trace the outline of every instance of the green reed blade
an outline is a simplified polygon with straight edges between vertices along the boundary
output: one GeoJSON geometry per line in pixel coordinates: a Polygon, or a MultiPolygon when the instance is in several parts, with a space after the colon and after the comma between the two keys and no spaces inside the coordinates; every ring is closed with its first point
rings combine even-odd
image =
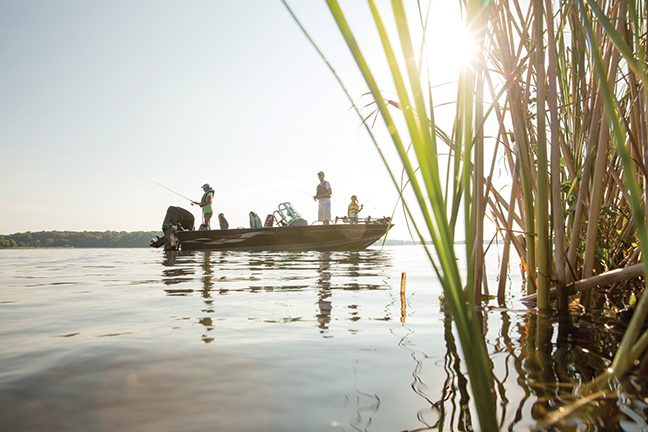
{"type": "MultiPolygon", "coordinates": [[[[587,16],[584,12],[582,19],[590,44],[595,71],[599,78],[601,93],[605,101],[604,107],[607,113],[612,126],[614,142],[623,162],[624,169],[625,185],[630,189],[630,202],[634,213],[637,230],[644,256],[648,254],[648,235],[641,189],[637,182],[634,167],[634,163],[624,138],[625,132],[622,126],[622,117],[618,108],[614,93],[609,82],[607,71],[599,49],[598,41],[587,16]]],[[[612,373],[617,376],[622,376],[628,372],[635,360],[631,355],[633,347],[638,338],[643,324],[648,316],[648,295],[643,295],[639,301],[632,319],[623,337],[612,364],[611,369],[612,373]]],[[[648,275],[648,260],[644,260],[644,273],[648,275]]],[[[585,10],[584,0],[579,0],[580,10],[585,10]]],[[[645,282],[645,288],[648,288],[648,282],[645,282]]]]}
{"type": "MultiPolygon", "coordinates": [[[[404,148],[397,128],[383,100],[378,87],[336,0],[327,0],[329,7],[372,93],[408,175],[437,252],[442,274],[439,275],[461,339],[466,353],[470,351],[470,355],[466,355],[480,420],[485,430],[497,425],[494,413],[494,396],[492,392],[492,381],[487,354],[483,340],[480,335],[477,318],[473,308],[467,306],[454,253],[453,239],[446,216],[446,208],[441,191],[439,169],[435,160],[436,154],[429,152],[436,147],[432,142],[431,131],[435,129],[426,124],[425,107],[419,85],[418,67],[412,62],[406,63],[411,88],[417,104],[418,116],[411,105],[406,82],[401,72],[390,40],[374,2],[370,0],[369,3],[399,98],[400,105],[420,168],[420,172],[425,190],[421,188],[412,168],[412,164],[404,148]]],[[[395,0],[393,7],[401,39],[401,47],[405,53],[413,53],[402,4],[395,0]]]]}
{"type": "MultiPolygon", "coordinates": [[[[591,0],[587,0],[587,3],[590,9],[601,25],[604,29],[606,34],[612,41],[627,62],[628,66],[635,74],[639,75],[641,79],[644,83],[648,83],[648,76],[646,70],[646,64],[635,57],[632,49],[628,46],[619,32],[615,29],[614,25],[599,6],[598,2],[591,0]]],[[[631,4],[631,12],[637,9],[632,9],[632,6],[636,7],[632,1],[631,4]]],[[[641,49],[641,44],[638,44],[639,49],[641,49]]]]}

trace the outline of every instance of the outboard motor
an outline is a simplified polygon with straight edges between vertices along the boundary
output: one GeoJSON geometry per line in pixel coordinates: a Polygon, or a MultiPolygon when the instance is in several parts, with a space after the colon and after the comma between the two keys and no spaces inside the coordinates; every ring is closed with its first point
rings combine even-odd
{"type": "Polygon", "coordinates": [[[163,222],[162,228],[163,230],[167,227],[173,225],[177,225],[182,230],[194,231],[194,223],[195,219],[192,213],[187,210],[180,207],[171,206],[167,209],[167,213],[163,222]]]}
{"type": "Polygon", "coordinates": [[[167,213],[162,225],[162,230],[164,234],[164,246],[165,250],[177,250],[179,246],[179,241],[174,232],[186,230],[193,231],[194,229],[194,223],[195,219],[192,213],[187,210],[180,207],[171,206],[167,209],[167,213]]]}

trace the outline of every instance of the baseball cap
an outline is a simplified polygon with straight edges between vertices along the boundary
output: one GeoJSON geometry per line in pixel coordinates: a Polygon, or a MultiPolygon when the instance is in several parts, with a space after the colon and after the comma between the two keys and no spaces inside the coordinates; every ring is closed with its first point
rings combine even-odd
{"type": "Polygon", "coordinates": [[[200,188],[210,188],[210,185],[207,183],[206,183],[200,188]]]}

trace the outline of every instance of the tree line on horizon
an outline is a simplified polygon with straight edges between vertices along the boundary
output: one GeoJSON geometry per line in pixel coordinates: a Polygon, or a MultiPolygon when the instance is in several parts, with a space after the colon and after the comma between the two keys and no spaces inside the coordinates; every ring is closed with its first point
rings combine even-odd
{"type": "Polygon", "coordinates": [[[42,231],[40,232],[30,232],[18,233],[7,235],[0,235],[0,248],[121,248],[130,248],[149,247],[150,240],[157,235],[162,235],[161,231],[138,231],[134,232],[116,231],[85,231],[81,232],[63,231],[42,231]]]}

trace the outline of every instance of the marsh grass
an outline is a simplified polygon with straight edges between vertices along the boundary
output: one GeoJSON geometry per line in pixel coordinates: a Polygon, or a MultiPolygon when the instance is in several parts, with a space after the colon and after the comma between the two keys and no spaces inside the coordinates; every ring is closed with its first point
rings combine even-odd
{"type": "MultiPolygon", "coordinates": [[[[412,224],[421,238],[431,238],[436,254],[427,253],[443,286],[445,301],[454,319],[466,362],[481,430],[497,430],[496,401],[489,359],[479,324],[479,309],[489,288],[483,273],[485,224],[492,223],[503,243],[502,271],[496,297],[503,307],[506,299],[505,273],[510,253],[517,253],[526,272],[526,294],[535,294],[537,310],[544,314],[556,309],[563,312],[576,296],[586,311],[609,305],[608,285],[591,286],[575,295],[567,290],[574,282],[641,263],[648,243],[644,208],[648,175],[648,140],[646,52],[647,31],[646,4],[630,0],[553,2],[548,0],[486,2],[475,0],[459,1],[467,31],[471,34],[478,52],[456,77],[455,117],[450,131],[436,123],[435,88],[429,77],[430,65],[444,61],[427,56],[427,21],[435,3],[417,6],[418,20],[409,21],[410,14],[401,0],[392,0],[390,12],[381,11],[374,0],[368,0],[369,12],[365,19],[374,23],[391,81],[378,83],[376,69],[366,58],[337,0],[326,1],[373,98],[375,112],[382,120],[389,134],[375,135],[368,121],[363,121],[378,150],[388,139],[399,156],[400,166],[381,153],[395,186],[399,188],[396,172],[403,167],[414,201],[402,197],[412,224]],[[459,222],[465,224],[467,275],[460,275],[453,245],[459,222]],[[495,172],[508,172],[507,188],[496,187],[495,172]],[[383,89],[394,89],[398,99],[394,101],[385,98],[383,89]],[[440,154],[449,154],[447,165],[440,163],[440,154]],[[557,288],[556,302],[549,296],[551,287],[557,288]]],[[[573,391],[588,398],[550,417],[549,427],[584,405],[593,405],[631,372],[648,347],[648,333],[641,330],[648,314],[648,296],[641,296],[610,369],[592,382],[573,391]]],[[[534,327],[539,339],[546,333],[547,320],[539,319],[534,327]]],[[[347,94],[363,120],[368,119],[347,90],[347,94]]],[[[542,354],[536,360],[543,366],[552,360],[542,354]]],[[[617,279],[614,290],[624,290],[617,279]]]]}

